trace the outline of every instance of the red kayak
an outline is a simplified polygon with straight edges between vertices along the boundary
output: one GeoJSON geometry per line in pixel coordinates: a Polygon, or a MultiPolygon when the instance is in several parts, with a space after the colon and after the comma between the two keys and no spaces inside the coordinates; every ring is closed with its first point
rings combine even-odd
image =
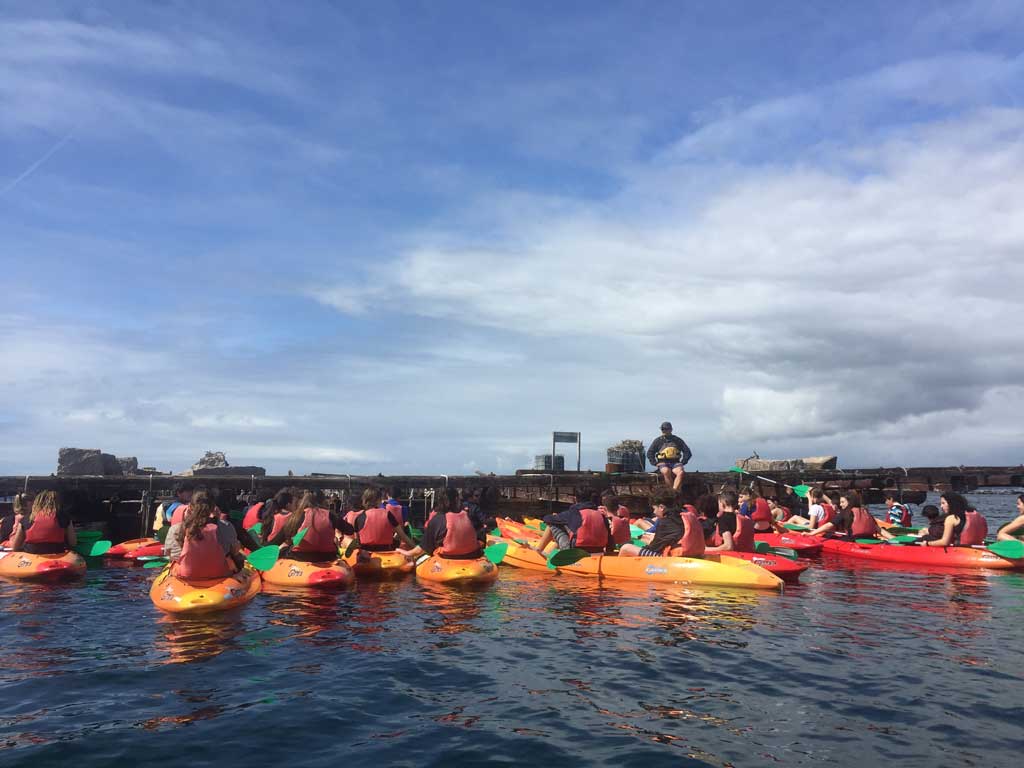
{"type": "Polygon", "coordinates": [[[875,544],[864,544],[838,539],[826,539],[824,543],[824,550],[838,555],[879,562],[934,567],[973,568],[999,569],[1003,570],[1024,569],[1024,559],[1008,559],[993,553],[983,546],[975,547],[926,547],[913,545],[875,544]]]}
{"type": "Polygon", "coordinates": [[[823,542],[822,538],[799,533],[789,532],[785,533],[755,533],[755,541],[766,543],[773,547],[789,548],[797,551],[802,555],[812,555],[817,554],[822,550],[823,542]]]}
{"type": "Polygon", "coordinates": [[[798,578],[801,573],[810,567],[811,563],[808,559],[793,560],[779,555],[768,553],[755,553],[730,551],[717,553],[706,553],[703,558],[709,560],[714,560],[724,557],[737,557],[751,562],[767,570],[783,579],[794,580],[798,578]]]}
{"type": "Polygon", "coordinates": [[[111,547],[105,554],[106,557],[113,558],[123,558],[128,556],[139,548],[159,543],[156,539],[147,537],[147,538],[134,539],[122,542],[111,547]]]}

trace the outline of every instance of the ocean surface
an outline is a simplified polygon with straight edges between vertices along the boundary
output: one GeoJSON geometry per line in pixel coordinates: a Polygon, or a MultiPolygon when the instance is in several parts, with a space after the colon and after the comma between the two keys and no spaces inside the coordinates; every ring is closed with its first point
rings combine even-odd
{"type": "MultiPolygon", "coordinates": [[[[174,619],[152,607],[146,590],[155,570],[96,566],[80,584],[54,587],[0,583],[0,765],[45,766],[383,766],[739,766],[794,765],[1019,766],[1024,749],[1024,574],[946,570],[914,572],[825,556],[782,594],[593,582],[566,575],[545,576],[503,567],[497,584],[473,591],[406,582],[362,585],[340,594],[262,594],[241,611],[209,619],[174,619]]],[[[997,525],[1013,517],[1015,494],[981,493],[969,497],[997,525]]]]}

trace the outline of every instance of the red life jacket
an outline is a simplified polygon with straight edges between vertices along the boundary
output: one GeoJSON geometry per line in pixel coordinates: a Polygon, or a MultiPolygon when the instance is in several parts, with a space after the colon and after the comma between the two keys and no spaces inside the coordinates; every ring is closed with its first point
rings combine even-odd
{"type": "Polygon", "coordinates": [[[860,507],[851,507],[851,514],[852,516],[849,533],[852,538],[872,538],[877,534],[879,529],[877,522],[870,514],[867,509],[860,507]]]}
{"type": "Polygon", "coordinates": [[[365,518],[363,526],[359,533],[359,540],[361,544],[369,546],[392,546],[394,542],[395,529],[389,520],[389,512],[383,508],[375,508],[364,511],[365,518]]]}
{"type": "Polygon", "coordinates": [[[247,511],[243,519],[242,525],[243,529],[248,530],[260,522],[260,513],[264,506],[264,502],[259,502],[250,507],[247,511]]]}
{"type": "Polygon", "coordinates": [[[748,518],[741,515],[736,515],[737,529],[733,537],[734,550],[741,552],[753,552],[755,543],[753,522],[748,518]]]}
{"type": "Polygon", "coordinates": [[[672,548],[670,554],[674,556],[689,557],[698,557],[704,554],[705,548],[704,532],[697,514],[690,511],[692,506],[688,505],[680,514],[684,525],[684,534],[680,539],[677,546],[672,548]]]}
{"type": "Polygon", "coordinates": [[[290,515],[287,511],[282,513],[277,513],[273,515],[272,526],[269,534],[267,535],[266,540],[269,541],[276,537],[284,527],[285,523],[290,515]]]}
{"type": "Polygon", "coordinates": [[[582,509],[580,512],[582,520],[580,527],[576,530],[574,545],[580,548],[605,548],[608,543],[608,528],[605,522],[605,518],[597,509],[582,509]]]}
{"type": "Polygon", "coordinates": [[[358,510],[351,510],[344,515],[345,519],[350,525],[354,527],[357,518],[360,513],[358,510]]]}
{"type": "Polygon", "coordinates": [[[63,544],[66,539],[66,528],[60,525],[56,510],[48,509],[41,509],[34,517],[33,522],[25,531],[25,542],[33,544],[63,544]]]}
{"type": "Polygon", "coordinates": [[[468,513],[464,511],[458,512],[449,512],[445,514],[446,533],[441,547],[437,553],[442,557],[451,556],[467,555],[479,551],[480,546],[475,527],[469,517],[468,513]]]}
{"type": "Polygon", "coordinates": [[[757,498],[755,502],[755,507],[750,516],[750,520],[754,522],[769,522],[773,519],[771,511],[767,501],[762,498],[757,498]]]}
{"type": "Polygon", "coordinates": [[[202,530],[202,539],[185,538],[174,575],[184,580],[217,579],[230,575],[233,570],[217,537],[217,523],[206,523],[202,530]]]}
{"type": "Polygon", "coordinates": [[[827,523],[831,523],[835,520],[836,512],[835,507],[828,503],[822,503],[821,506],[824,512],[823,517],[816,521],[816,525],[813,527],[820,527],[827,523]]]}
{"type": "Polygon", "coordinates": [[[437,515],[437,511],[436,509],[432,509],[429,515],[425,521],[424,524],[424,529],[428,523],[437,515]]]}
{"type": "Polygon", "coordinates": [[[173,525],[182,523],[190,505],[183,504],[179,504],[172,513],[170,524],[173,525]]]}
{"type": "Polygon", "coordinates": [[[337,551],[337,545],[335,539],[335,530],[331,522],[329,510],[321,508],[307,508],[299,531],[306,529],[306,532],[298,545],[294,548],[294,552],[317,553],[332,553],[337,551]]]}
{"type": "Polygon", "coordinates": [[[629,543],[631,539],[629,519],[617,516],[610,519],[610,524],[613,542],[618,545],[629,543]]]}
{"type": "Polygon", "coordinates": [[[988,526],[986,518],[975,510],[966,511],[966,520],[959,537],[959,546],[971,546],[983,544],[988,534],[988,526]]]}

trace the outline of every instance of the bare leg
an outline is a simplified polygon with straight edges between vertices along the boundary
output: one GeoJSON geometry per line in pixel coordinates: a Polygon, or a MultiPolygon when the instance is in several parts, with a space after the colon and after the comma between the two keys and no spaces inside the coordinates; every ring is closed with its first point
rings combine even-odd
{"type": "Polygon", "coordinates": [[[661,474],[666,485],[670,486],[672,483],[671,475],[670,471],[668,467],[663,467],[659,468],[660,475],[661,474]]]}
{"type": "Polygon", "coordinates": [[[638,557],[642,548],[632,544],[622,544],[617,555],[620,557],[638,557]]]}
{"type": "Polygon", "coordinates": [[[672,471],[675,477],[674,481],[672,485],[673,490],[678,491],[681,486],[685,472],[682,466],[676,466],[672,471]]]}

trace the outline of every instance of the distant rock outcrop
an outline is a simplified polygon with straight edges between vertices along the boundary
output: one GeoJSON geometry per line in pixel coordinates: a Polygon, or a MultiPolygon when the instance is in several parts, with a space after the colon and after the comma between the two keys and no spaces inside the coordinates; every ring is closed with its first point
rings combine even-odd
{"type": "Polygon", "coordinates": [[[128,475],[133,475],[137,474],[139,469],[138,464],[138,459],[135,457],[117,457],[117,461],[121,468],[123,474],[128,475]]]}
{"type": "Polygon", "coordinates": [[[202,476],[266,476],[265,468],[253,466],[230,466],[223,452],[215,451],[207,451],[201,459],[191,466],[190,470],[182,473],[183,475],[202,476]]]}
{"type": "Polygon", "coordinates": [[[735,462],[736,466],[751,472],[816,470],[833,470],[837,468],[837,456],[820,456],[797,459],[776,460],[755,458],[739,459],[735,462]]]}
{"type": "Polygon", "coordinates": [[[60,448],[58,455],[57,475],[111,475],[116,476],[124,474],[122,467],[117,458],[111,454],[104,453],[98,449],[60,448]]]}

